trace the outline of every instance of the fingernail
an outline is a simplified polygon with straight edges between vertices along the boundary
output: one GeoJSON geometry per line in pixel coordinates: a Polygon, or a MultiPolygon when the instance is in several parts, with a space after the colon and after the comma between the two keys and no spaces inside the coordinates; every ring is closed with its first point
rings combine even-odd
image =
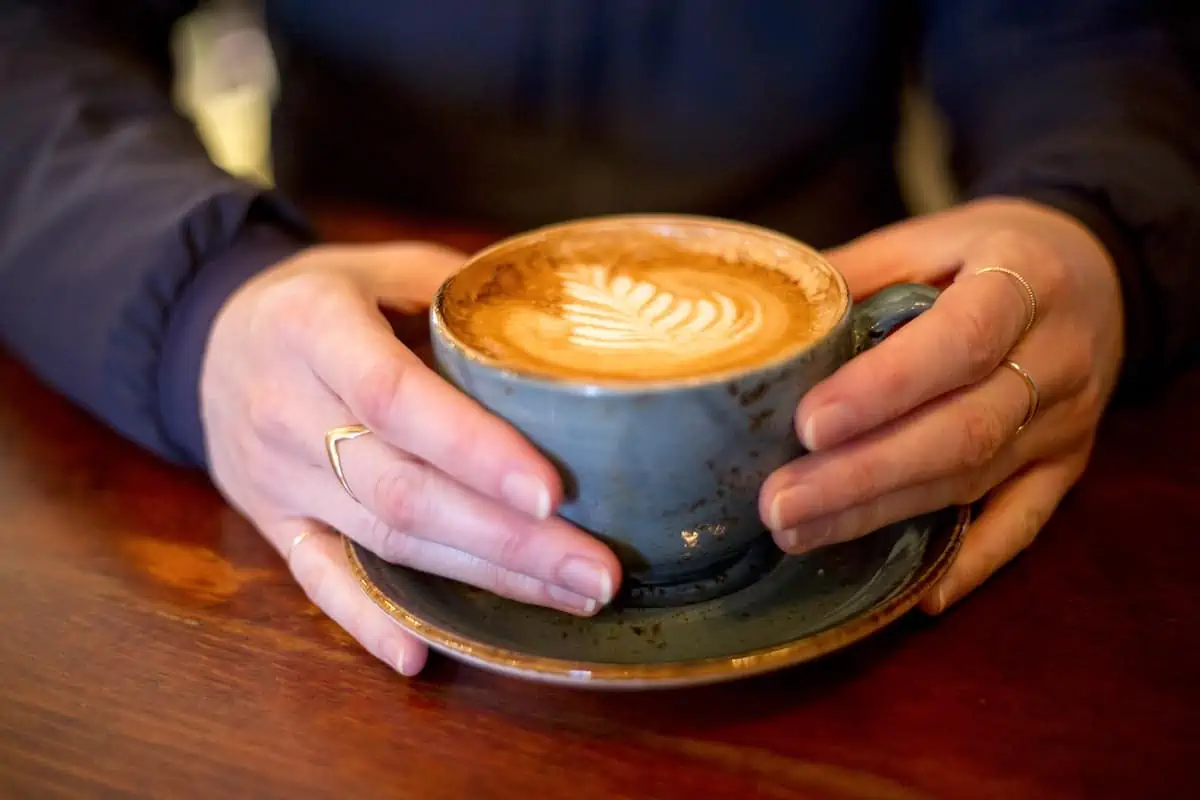
{"type": "Polygon", "coordinates": [[[781,547],[787,552],[795,554],[805,553],[821,547],[829,542],[835,530],[835,520],[831,518],[817,523],[798,526],[780,532],[779,539],[781,547]]]}
{"type": "Polygon", "coordinates": [[[767,520],[768,526],[771,530],[778,531],[795,527],[796,523],[815,517],[820,513],[820,499],[815,489],[809,486],[799,484],[778,492],[773,500],[767,520]]]}
{"type": "Polygon", "coordinates": [[[935,590],[933,608],[933,613],[939,614],[946,609],[948,597],[948,592],[945,586],[939,585],[935,590]]]}
{"type": "Polygon", "coordinates": [[[589,598],[593,598],[603,605],[611,601],[613,594],[613,581],[607,570],[600,563],[581,557],[570,557],[560,567],[558,577],[562,584],[576,594],[589,598]]]}
{"type": "Polygon", "coordinates": [[[396,671],[402,675],[409,676],[412,670],[407,665],[407,657],[409,648],[402,642],[398,642],[394,648],[391,648],[393,652],[390,659],[396,671]]]}
{"type": "Polygon", "coordinates": [[[591,615],[596,611],[598,604],[596,600],[590,597],[586,597],[553,584],[547,584],[547,595],[557,604],[567,610],[587,615],[591,615]]]}
{"type": "Polygon", "coordinates": [[[826,447],[848,438],[855,433],[854,422],[850,409],[844,404],[836,403],[815,409],[810,413],[803,426],[801,441],[808,450],[816,450],[821,447],[826,447]]]}
{"type": "Polygon", "coordinates": [[[782,550],[789,553],[794,551],[798,545],[799,533],[798,529],[790,528],[779,532],[776,537],[778,543],[782,550]]]}
{"type": "Polygon", "coordinates": [[[515,508],[543,520],[549,517],[551,504],[549,490],[542,481],[528,474],[514,473],[505,477],[501,489],[502,495],[507,502],[515,508]]]}

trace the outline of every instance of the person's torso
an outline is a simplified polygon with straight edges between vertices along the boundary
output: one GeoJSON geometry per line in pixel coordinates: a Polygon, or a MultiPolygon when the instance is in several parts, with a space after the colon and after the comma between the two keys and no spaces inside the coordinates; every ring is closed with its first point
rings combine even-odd
{"type": "Polygon", "coordinates": [[[275,131],[276,172],[282,185],[305,195],[341,195],[520,227],[576,216],[625,211],[675,211],[723,214],[770,224],[824,245],[901,214],[891,163],[892,140],[908,30],[906,4],[871,0],[746,0],[432,0],[267,0],[268,20],[283,79],[275,131]]]}

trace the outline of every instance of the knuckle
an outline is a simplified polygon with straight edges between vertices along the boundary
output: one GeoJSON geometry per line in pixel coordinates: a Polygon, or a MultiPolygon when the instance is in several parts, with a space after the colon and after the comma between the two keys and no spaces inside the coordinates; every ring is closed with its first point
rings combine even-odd
{"type": "Polygon", "coordinates": [[[981,309],[965,306],[955,311],[948,329],[952,347],[957,349],[971,381],[980,380],[992,371],[998,360],[994,345],[994,333],[981,309]]]}
{"type": "Polygon", "coordinates": [[[373,363],[366,368],[358,379],[353,395],[352,404],[357,415],[364,425],[373,430],[386,430],[394,426],[393,421],[408,373],[406,366],[400,362],[390,358],[373,363]]]}
{"type": "Polygon", "coordinates": [[[1006,421],[993,411],[983,407],[966,408],[961,420],[961,429],[958,447],[961,464],[971,469],[980,469],[987,465],[998,453],[1008,436],[1008,427],[1006,421]]]}
{"type": "Polygon", "coordinates": [[[887,488],[881,478],[881,471],[876,463],[866,458],[852,458],[847,461],[843,468],[842,492],[846,493],[846,499],[851,502],[864,500],[875,497],[887,488]]]}
{"type": "Polygon", "coordinates": [[[510,569],[517,568],[524,563],[525,557],[531,537],[519,530],[510,529],[501,531],[496,534],[498,540],[494,544],[494,562],[503,568],[510,569]]]}
{"type": "Polygon", "coordinates": [[[1014,270],[1029,280],[1021,265],[1037,264],[1036,281],[1031,281],[1040,303],[1049,300],[1059,293],[1061,287],[1070,282],[1072,273],[1067,262],[1052,248],[1036,237],[1023,230],[1012,228],[1003,228],[988,235],[981,242],[982,250],[990,256],[990,261],[1014,270]]]}
{"type": "Polygon", "coordinates": [[[1029,247],[1029,236],[1023,232],[1013,227],[1001,227],[987,234],[981,241],[982,249],[1000,256],[1002,262],[1009,262],[1019,260],[1029,247]]]}
{"type": "Polygon", "coordinates": [[[371,549],[381,558],[390,563],[397,564],[407,564],[410,560],[413,547],[413,538],[390,525],[385,521],[377,517],[370,522],[368,529],[368,539],[371,544],[371,549]]]}
{"type": "Polygon", "coordinates": [[[390,529],[407,532],[418,526],[425,515],[427,500],[427,478],[423,469],[409,463],[386,469],[377,479],[372,500],[377,513],[390,529]]]}
{"type": "Polygon", "coordinates": [[[1038,263],[1039,282],[1044,278],[1045,274],[1041,266],[1057,258],[1051,249],[1045,246],[1038,237],[1032,235],[1022,228],[1006,226],[996,229],[982,238],[977,256],[985,256],[984,260],[994,265],[1012,269],[1023,276],[1021,265],[1038,263]]]}
{"type": "Polygon", "coordinates": [[[346,280],[336,274],[313,271],[304,271],[284,276],[274,281],[269,290],[263,292],[259,304],[259,319],[260,323],[278,332],[286,343],[303,341],[335,324],[338,317],[346,280]]]}
{"type": "Polygon", "coordinates": [[[282,450],[290,446],[293,440],[292,430],[282,411],[283,405],[280,399],[280,394],[265,386],[256,389],[247,399],[245,409],[248,424],[253,436],[266,448],[282,450]]]}
{"type": "Polygon", "coordinates": [[[1038,267],[1037,278],[1038,283],[1035,289],[1038,293],[1038,298],[1041,303],[1052,299],[1064,289],[1073,290],[1069,285],[1072,281],[1072,272],[1067,261],[1047,248],[1036,254],[1038,267]]]}
{"type": "Polygon", "coordinates": [[[1087,402],[1094,398],[1098,391],[1098,385],[1093,368],[1095,362],[1093,350],[1081,337],[1072,336],[1059,343],[1059,356],[1062,365],[1059,372],[1064,385],[1061,388],[1062,393],[1068,395],[1076,395],[1087,402]]]}

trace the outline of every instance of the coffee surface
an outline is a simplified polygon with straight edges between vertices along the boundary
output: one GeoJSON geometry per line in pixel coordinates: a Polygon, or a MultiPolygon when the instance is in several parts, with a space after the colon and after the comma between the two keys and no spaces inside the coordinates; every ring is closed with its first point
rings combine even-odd
{"type": "Polygon", "coordinates": [[[843,313],[845,302],[840,284],[805,251],[731,228],[662,225],[558,228],[498,248],[474,261],[448,283],[440,300],[445,324],[464,346],[517,371],[589,382],[652,382],[703,376],[757,366],[803,348],[827,333],[843,313]]]}

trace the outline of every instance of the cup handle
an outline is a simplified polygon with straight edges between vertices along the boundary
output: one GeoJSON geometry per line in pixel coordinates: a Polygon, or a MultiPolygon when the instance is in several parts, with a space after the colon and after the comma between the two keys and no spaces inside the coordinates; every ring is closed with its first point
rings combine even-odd
{"type": "Polygon", "coordinates": [[[883,289],[868,298],[854,308],[852,324],[853,340],[853,354],[857,355],[877,345],[898,328],[931,308],[940,293],[935,287],[921,284],[897,284],[883,289]]]}

